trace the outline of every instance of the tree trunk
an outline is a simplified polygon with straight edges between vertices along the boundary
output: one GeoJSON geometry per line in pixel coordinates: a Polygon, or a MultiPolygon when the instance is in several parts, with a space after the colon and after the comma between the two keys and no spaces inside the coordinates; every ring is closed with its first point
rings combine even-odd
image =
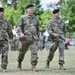
{"type": "Polygon", "coordinates": [[[15,11],[17,8],[17,0],[12,0],[12,6],[13,4],[15,11]]]}

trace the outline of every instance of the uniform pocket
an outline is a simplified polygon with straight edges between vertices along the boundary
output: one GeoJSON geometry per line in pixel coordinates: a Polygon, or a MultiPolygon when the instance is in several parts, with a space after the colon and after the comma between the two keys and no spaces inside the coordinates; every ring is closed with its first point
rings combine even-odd
{"type": "Polygon", "coordinates": [[[33,41],[32,36],[26,35],[25,36],[25,40],[30,42],[33,41]]]}

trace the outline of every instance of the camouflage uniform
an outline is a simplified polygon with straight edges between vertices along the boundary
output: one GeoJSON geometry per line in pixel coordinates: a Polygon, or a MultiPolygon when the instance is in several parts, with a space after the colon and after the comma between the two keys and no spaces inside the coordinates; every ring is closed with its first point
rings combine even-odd
{"type": "Polygon", "coordinates": [[[0,48],[2,55],[2,61],[1,66],[4,70],[5,69],[7,68],[8,58],[8,49],[9,45],[8,44],[9,38],[12,39],[13,37],[12,31],[9,23],[6,19],[2,18],[0,20],[0,46],[1,50],[0,48]]]}
{"type": "Polygon", "coordinates": [[[47,60],[48,63],[51,62],[54,56],[55,50],[56,52],[57,47],[59,47],[59,65],[63,65],[65,63],[64,60],[64,51],[65,45],[64,47],[65,35],[64,37],[65,33],[65,24],[62,19],[58,18],[60,19],[56,19],[54,18],[50,20],[49,21],[47,25],[47,30],[49,34],[48,40],[50,41],[50,49],[49,54],[47,60]],[[59,37],[54,37],[53,34],[55,33],[59,34],[59,37]]]}
{"type": "Polygon", "coordinates": [[[37,16],[31,15],[33,16],[29,16],[28,14],[24,14],[26,15],[21,16],[20,20],[19,20],[17,28],[17,29],[19,33],[20,29],[25,36],[25,38],[24,39],[20,39],[21,43],[22,41],[22,46],[19,51],[18,62],[22,62],[24,58],[24,56],[28,50],[29,46],[30,47],[31,55],[31,63],[32,65],[36,65],[37,63],[38,56],[37,55],[37,49],[38,51],[37,43],[39,35],[39,23],[37,18],[35,17],[37,16]]]}

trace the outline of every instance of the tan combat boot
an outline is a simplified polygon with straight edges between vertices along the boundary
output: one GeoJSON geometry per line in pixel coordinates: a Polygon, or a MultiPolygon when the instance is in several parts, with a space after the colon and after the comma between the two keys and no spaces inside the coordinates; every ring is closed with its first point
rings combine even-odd
{"type": "Polygon", "coordinates": [[[2,69],[2,72],[8,72],[7,69],[2,69]]]}
{"type": "Polygon", "coordinates": [[[36,72],[37,70],[36,71],[36,66],[34,65],[32,65],[32,69],[31,67],[32,71],[36,72]]]}
{"type": "Polygon", "coordinates": [[[17,67],[20,71],[22,69],[21,64],[21,62],[18,62],[18,67],[17,67]]]}
{"type": "Polygon", "coordinates": [[[1,72],[8,72],[7,68],[4,68],[4,67],[0,69],[1,72]]]}
{"type": "Polygon", "coordinates": [[[61,70],[66,70],[63,65],[60,65],[59,68],[61,70]]]}
{"type": "Polygon", "coordinates": [[[49,61],[46,61],[46,68],[49,68],[49,61]]]}

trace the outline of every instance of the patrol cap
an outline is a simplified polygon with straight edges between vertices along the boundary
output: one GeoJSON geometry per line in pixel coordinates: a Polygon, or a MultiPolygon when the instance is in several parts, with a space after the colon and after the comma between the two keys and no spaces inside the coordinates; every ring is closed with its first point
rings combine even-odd
{"type": "Polygon", "coordinates": [[[4,8],[2,7],[0,7],[0,12],[3,12],[4,10],[4,8]]]}
{"type": "Polygon", "coordinates": [[[33,4],[27,4],[26,6],[26,10],[27,9],[31,7],[35,7],[34,6],[33,4]]]}
{"type": "Polygon", "coordinates": [[[54,9],[53,12],[53,14],[55,14],[59,12],[59,9],[54,9]]]}

